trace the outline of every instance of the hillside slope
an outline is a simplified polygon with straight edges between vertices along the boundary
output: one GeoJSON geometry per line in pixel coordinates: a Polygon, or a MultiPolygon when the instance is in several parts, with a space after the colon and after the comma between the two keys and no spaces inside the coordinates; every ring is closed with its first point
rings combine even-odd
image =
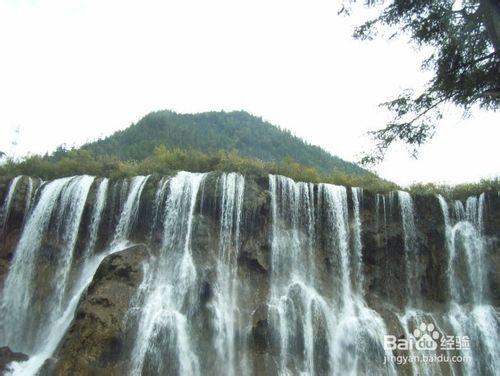
{"type": "Polygon", "coordinates": [[[106,138],[84,145],[82,149],[90,151],[98,155],[113,155],[124,159],[141,160],[151,155],[155,147],[159,145],[164,145],[168,148],[175,148],[197,150],[204,152],[211,152],[219,150],[237,150],[242,156],[259,159],[265,161],[280,161],[286,158],[291,158],[296,162],[308,166],[315,167],[318,171],[328,174],[334,171],[340,171],[355,175],[364,175],[370,173],[357,165],[343,160],[330,154],[319,147],[311,145],[290,133],[245,112],[211,112],[195,114],[180,114],[170,111],[159,111],[148,114],[137,123],[106,138]]]}

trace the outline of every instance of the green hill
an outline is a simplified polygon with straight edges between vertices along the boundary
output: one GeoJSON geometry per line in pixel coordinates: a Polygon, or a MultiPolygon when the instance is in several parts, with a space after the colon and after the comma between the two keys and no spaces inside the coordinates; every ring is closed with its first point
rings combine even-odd
{"type": "Polygon", "coordinates": [[[106,138],[84,145],[81,149],[89,151],[96,155],[114,156],[126,160],[142,160],[152,155],[156,146],[163,145],[168,149],[177,148],[187,150],[195,150],[207,153],[223,150],[228,151],[237,150],[241,156],[267,161],[281,161],[285,159],[291,159],[303,165],[313,167],[325,174],[329,174],[333,172],[342,172],[352,175],[362,176],[370,173],[357,165],[343,160],[330,154],[319,147],[311,145],[290,133],[243,111],[233,112],[212,112],[193,114],[180,114],[170,111],[159,111],[148,114],[137,123],[106,138]]]}

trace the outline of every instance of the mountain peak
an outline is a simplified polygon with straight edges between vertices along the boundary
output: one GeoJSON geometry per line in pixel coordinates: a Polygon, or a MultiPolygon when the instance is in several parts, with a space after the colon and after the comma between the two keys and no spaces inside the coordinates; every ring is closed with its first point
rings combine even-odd
{"type": "Polygon", "coordinates": [[[330,154],[321,148],[310,144],[291,133],[265,121],[260,117],[255,116],[245,111],[215,111],[199,113],[187,113],[183,114],[168,110],[164,110],[149,113],[135,124],[106,138],[84,145],[82,149],[88,150],[98,155],[114,155],[123,159],[140,160],[144,159],[151,155],[156,147],[163,145],[167,148],[172,149],[197,150],[203,152],[214,152],[220,150],[230,151],[237,150],[242,156],[265,161],[280,161],[284,159],[292,159],[297,163],[315,168],[322,173],[343,172],[356,175],[366,175],[368,171],[353,163],[345,161],[338,157],[330,154]]]}

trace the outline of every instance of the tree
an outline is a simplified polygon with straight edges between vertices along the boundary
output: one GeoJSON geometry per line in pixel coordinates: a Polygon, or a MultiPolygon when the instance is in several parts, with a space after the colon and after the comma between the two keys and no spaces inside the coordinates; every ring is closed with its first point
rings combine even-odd
{"type": "MultiPolygon", "coordinates": [[[[394,0],[390,1],[378,0],[368,0],[364,2],[368,6],[379,5],[383,7],[379,15],[356,28],[354,34],[355,38],[364,40],[371,39],[383,30],[391,30],[390,38],[394,38],[398,32],[405,32],[418,47],[430,46],[433,52],[422,64],[422,68],[433,71],[433,76],[422,91],[406,90],[396,98],[381,104],[392,112],[394,117],[384,128],[370,133],[376,142],[375,149],[364,156],[361,162],[367,164],[381,161],[388,147],[396,141],[402,141],[411,146],[413,156],[416,156],[419,147],[433,136],[437,123],[443,117],[442,109],[444,104],[451,103],[462,109],[466,117],[471,108],[476,105],[486,110],[498,111],[500,99],[500,0],[464,0],[460,1],[446,0],[394,0]]],[[[350,13],[350,4],[356,0],[345,0],[343,7],[339,13],[350,13]]]]}

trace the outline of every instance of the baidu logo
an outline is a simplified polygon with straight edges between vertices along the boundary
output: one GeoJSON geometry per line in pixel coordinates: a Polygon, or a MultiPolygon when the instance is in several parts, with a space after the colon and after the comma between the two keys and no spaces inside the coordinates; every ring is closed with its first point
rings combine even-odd
{"type": "Polygon", "coordinates": [[[417,327],[415,328],[408,338],[399,338],[393,335],[384,335],[384,348],[391,351],[396,350],[401,350],[405,351],[409,350],[428,351],[436,351],[438,348],[443,351],[456,350],[468,350],[470,345],[468,336],[454,336],[446,335],[440,332],[433,323],[422,323],[417,327]]]}
{"type": "Polygon", "coordinates": [[[469,363],[473,361],[469,350],[470,342],[469,336],[456,336],[446,335],[438,330],[434,323],[420,323],[407,338],[397,337],[393,335],[384,335],[384,349],[393,353],[384,357],[384,364],[391,363],[396,364],[419,363],[431,362],[435,363],[444,362],[458,363],[465,362],[469,363]],[[457,355],[448,353],[449,350],[466,350],[457,355]]]}
{"type": "Polygon", "coordinates": [[[435,351],[438,347],[438,341],[440,337],[439,331],[435,330],[435,326],[431,323],[429,324],[421,323],[420,326],[413,331],[413,337],[415,341],[415,350],[421,350],[426,351],[430,350],[435,351]]]}

